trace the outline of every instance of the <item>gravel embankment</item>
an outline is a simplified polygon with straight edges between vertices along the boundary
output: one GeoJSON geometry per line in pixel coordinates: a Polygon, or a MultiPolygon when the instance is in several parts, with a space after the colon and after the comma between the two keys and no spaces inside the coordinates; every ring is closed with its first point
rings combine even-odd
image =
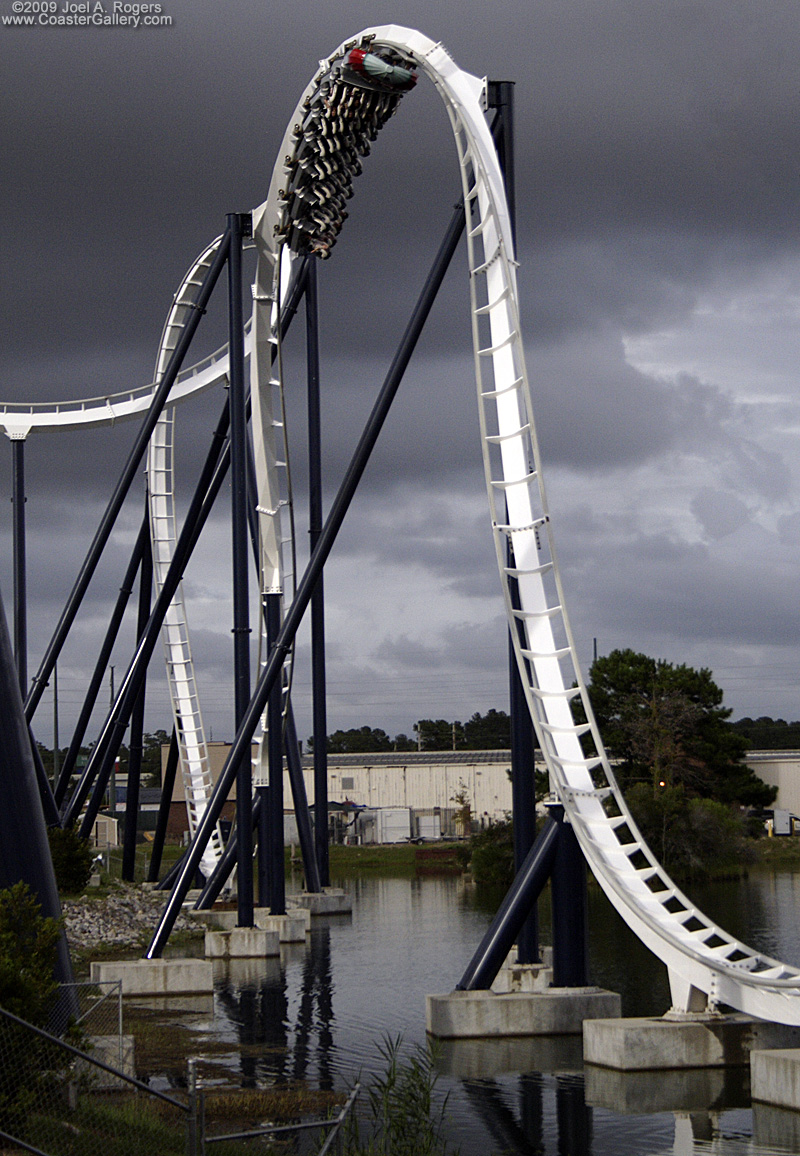
{"type": "MultiPolygon", "coordinates": [[[[96,898],[88,896],[61,901],[69,944],[77,950],[102,945],[137,945],[151,936],[167,901],[168,892],[144,891],[137,887],[116,884],[108,894],[96,898]]],[[[176,921],[174,931],[198,931],[198,923],[182,913],[176,921]]]]}

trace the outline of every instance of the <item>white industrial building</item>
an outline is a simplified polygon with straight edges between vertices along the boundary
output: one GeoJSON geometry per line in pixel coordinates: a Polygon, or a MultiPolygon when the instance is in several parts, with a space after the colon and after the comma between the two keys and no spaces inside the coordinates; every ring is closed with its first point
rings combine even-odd
{"type": "Polygon", "coordinates": [[[800,816],[800,751],[793,750],[783,751],[754,751],[748,753],[745,761],[754,773],[766,783],[778,787],[778,794],[773,805],[775,809],[785,810],[796,816],[800,816]]]}
{"type": "MultiPolygon", "coordinates": [[[[512,810],[510,751],[395,752],[328,755],[328,797],[331,804],[344,804],[369,810],[406,811],[412,836],[439,830],[441,834],[463,834],[457,828],[457,812],[468,804],[472,820],[484,825],[505,819],[512,810]],[[438,828],[424,819],[436,815],[438,828]]],[[[779,788],[775,806],[800,817],[800,751],[763,751],[748,753],[747,764],[764,781],[779,788]]],[[[230,748],[228,743],[210,742],[209,751],[213,780],[217,779],[230,748]]],[[[309,755],[301,757],[308,804],[314,803],[313,758],[309,755]]],[[[288,772],[284,766],[284,798],[286,812],[294,811],[288,772]]],[[[181,776],[177,776],[173,796],[173,806],[184,814],[181,776]]],[[[545,770],[538,752],[536,770],[545,770]]],[[[227,807],[232,811],[235,784],[227,807]]],[[[161,752],[165,763],[167,750],[161,752]]]]}

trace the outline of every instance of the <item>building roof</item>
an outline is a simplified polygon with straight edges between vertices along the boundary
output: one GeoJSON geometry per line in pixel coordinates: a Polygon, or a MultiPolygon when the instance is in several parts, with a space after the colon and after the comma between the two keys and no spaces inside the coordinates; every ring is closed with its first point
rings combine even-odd
{"type": "MultiPolygon", "coordinates": [[[[397,767],[443,765],[510,764],[511,759],[511,750],[480,751],[476,750],[461,750],[457,751],[438,751],[370,752],[327,755],[328,768],[346,768],[370,766],[397,767]]],[[[303,755],[303,768],[313,767],[313,755],[303,755]]],[[[540,755],[537,750],[537,762],[540,755]]]]}

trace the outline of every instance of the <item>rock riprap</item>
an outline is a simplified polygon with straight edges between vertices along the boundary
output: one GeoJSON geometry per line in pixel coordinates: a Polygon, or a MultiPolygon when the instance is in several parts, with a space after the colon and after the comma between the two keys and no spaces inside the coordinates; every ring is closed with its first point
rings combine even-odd
{"type": "MultiPolygon", "coordinates": [[[[62,901],[62,908],[69,944],[76,949],[88,948],[101,945],[137,945],[151,937],[168,898],[168,892],[148,890],[116,883],[107,894],[95,897],[89,895],[62,901]]],[[[182,912],[175,924],[174,931],[198,931],[198,924],[182,912]]]]}

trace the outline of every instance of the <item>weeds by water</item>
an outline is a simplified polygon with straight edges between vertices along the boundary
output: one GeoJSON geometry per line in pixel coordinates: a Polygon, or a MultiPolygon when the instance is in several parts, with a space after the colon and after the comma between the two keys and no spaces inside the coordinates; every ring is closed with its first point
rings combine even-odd
{"type": "Polygon", "coordinates": [[[403,1054],[401,1037],[385,1039],[379,1050],[385,1065],[384,1073],[373,1078],[367,1089],[367,1111],[351,1115],[344,1135],[343,1152],[348,1156],[445,1156],[453,1152],[444,1136],[444,1127],[447,1096],[438,1101],[434,1091],[437,1079],[431,1047],[417,1045],[410,1052],[403,1054]]]}

